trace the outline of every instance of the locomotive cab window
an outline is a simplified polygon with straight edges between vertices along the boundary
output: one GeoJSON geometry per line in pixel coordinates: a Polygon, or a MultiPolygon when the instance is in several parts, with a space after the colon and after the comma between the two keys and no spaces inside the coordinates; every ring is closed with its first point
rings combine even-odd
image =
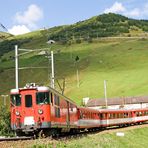
{"type": "Polygon", "coordinates": [[[36,94],[36,104],[49,104],[49,92],[39,92],[37,93],[36,94]]]}
{"type": "Polygon", "coordinates": [[[21,95],[19,94],[14,94],[16,95],[11,95],[11,100],[12,106],[21,106],[21,95]]]}
{"type": "Polygon", "coordinates": [[[25,98],[25,107],[32,107],[32,95],[26,95],[25,98]]]}
{"type": "Polygon", "coordinates": [[[55,105],[59,106],[60,104],[60,100],[59,96],[55,95],[54,96],[54,101],[55,105]]]}
{"type": "Polygon", "coordinates": [[[51,104],[53,105],[53,95],[54,94],[50,93],[51,104]]]}

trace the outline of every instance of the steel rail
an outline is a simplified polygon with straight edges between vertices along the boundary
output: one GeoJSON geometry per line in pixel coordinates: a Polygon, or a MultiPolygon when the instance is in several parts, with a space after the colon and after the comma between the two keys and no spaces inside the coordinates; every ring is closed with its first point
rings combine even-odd
{"type": "Polygon", "coordinates": [[[26,140],[30,140],[34,138],[35,137],[2,137],[1,139],[0,137],[0,141],[13,141],[26,140]]]}

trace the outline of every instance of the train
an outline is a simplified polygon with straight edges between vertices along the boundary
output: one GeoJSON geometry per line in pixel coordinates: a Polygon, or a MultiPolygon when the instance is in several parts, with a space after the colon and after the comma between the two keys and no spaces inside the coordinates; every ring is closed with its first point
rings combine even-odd
{"type": "Polygon", "coordinates": [[[50,87],[43,86],[39,86],[33,83],[28,84],[23,88],[15,89],[11,89],[10,94],[10,99],[11,121],[11,129],[15,132],[17,136],[31,135],[40,136],[54,136],[58,135],[62,133],[67,133],[72,132],[74,133],[94,130],[98,130],[114,126],[120,126],[120,127],[129,125],[138,124],[148,121],[148,108],[138,109],[93,109],[91,108],[78,106],[75,102],[60,93],[54,89],[50,87]]]}

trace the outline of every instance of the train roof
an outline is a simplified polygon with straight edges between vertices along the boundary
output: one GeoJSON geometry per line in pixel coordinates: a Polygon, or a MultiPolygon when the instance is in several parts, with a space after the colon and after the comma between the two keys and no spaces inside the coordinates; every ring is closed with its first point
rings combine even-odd
{"type": "MultiPolygon", "coordinates": [[[[136,104],[147,103],[148,101],[148,96],[139,96],[137,97],[124,97],[112,98],[108,98],[107,104],[109,105],[107,106],[116,105],[131,104],[136,104]]],[[[89,107],[104,106],[106,105],[105,99],[103,98],[95,98],[97,99],[90,98],[87,103],[86,106],[89,107]]]]}
{"type": "Polygon", "coordinates": [[[78,109],[85,111],[93,112],[97,113],[100,112],[99,110],[90,108],[84,107],[78,107],[78,109]]]}
{"type": "Polygon", "coordinates": [[[27,90],[35,90],[44,91],[48,91],[52,92],[57,95],[69,102],[77,106],[77,105],[74,101],[67,97],[62,94],[56,90],[50,87],[51,86],[46,87],[48,86],[37,86],[33,83],[30,87],[29,85],[24,87],[24,88],[15,89],[11,89],[10,92],[12,94],[19,94],[20,91],[27,90]]]}
{"type": "Polygon", "coordinates": [[[94,109],[86,107],[78,107],[78,109],[85,111],[87,111],[97,113],[116,113],[119,112],[117,113],[130,112],[143,111],[148,111],[148,108],[133,109],[94,109]]]}
{"type": "Polygon", "coordinates": [[[101,113],[112,112],[110,113],[119,112],[129,112],[132,111],[130,112],[136,111],[134,112],[139,111],[148,111],[148,108],[141,108],[137,109],[98,109],[101,113]]]}

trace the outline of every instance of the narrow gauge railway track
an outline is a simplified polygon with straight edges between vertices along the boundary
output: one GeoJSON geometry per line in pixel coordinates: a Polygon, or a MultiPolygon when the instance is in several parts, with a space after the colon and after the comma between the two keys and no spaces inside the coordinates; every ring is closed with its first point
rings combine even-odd
{"type": "MultiPolygon", "coordinates": [[[[123,131],[123,132],[127,130],[135,129],[140,128],[148,127],[148,123],[144,123],[140,125],[134,125],[121,127],[115,126],[117,127],[109,127],[105,129],[94,129],[81,132],[77,133],[70,133],[60,134],[59,136],[55,136],[51,137],[42,138],[40,139],[55,140],[62,140],[62,141],[74,138],[80,138],[86,136],[90,134],[103,134],[112,132],[116,132],[123,131]]],[[[11,141],[9,142],[18,141],[33,140],[37,139],[36,138],[32,136],[33,137],[10,137],[0,138],[0,142],[11,141]]]]}
{"type": "Polygon", "coordinates": [[[0,138],[0,142],[3,141],[13,141],[26,140],[31,140],[35,138],[33,137],[3,137],[5,138],[0,138]]]}
{"type": "Polygon", "coordinates": [[[72,138],[76,138],[86,136],[90,134],[102,134],[116,132],[120,132],[118,131],[122,132],[133,129],[148,127],[148,122],[144,122],[146,123],[138,124],[130,125],[126,125],[121,127],[117,126],[104,128],[103,130],[103,128],[99,129],[100,128],[96,129],[93,129],[84,131],[77,133],[71,133],[67,134],[67,133],[59,135],[60,136],[55,136],[50,139],[61,140],[67,140],[72,138]]]}

